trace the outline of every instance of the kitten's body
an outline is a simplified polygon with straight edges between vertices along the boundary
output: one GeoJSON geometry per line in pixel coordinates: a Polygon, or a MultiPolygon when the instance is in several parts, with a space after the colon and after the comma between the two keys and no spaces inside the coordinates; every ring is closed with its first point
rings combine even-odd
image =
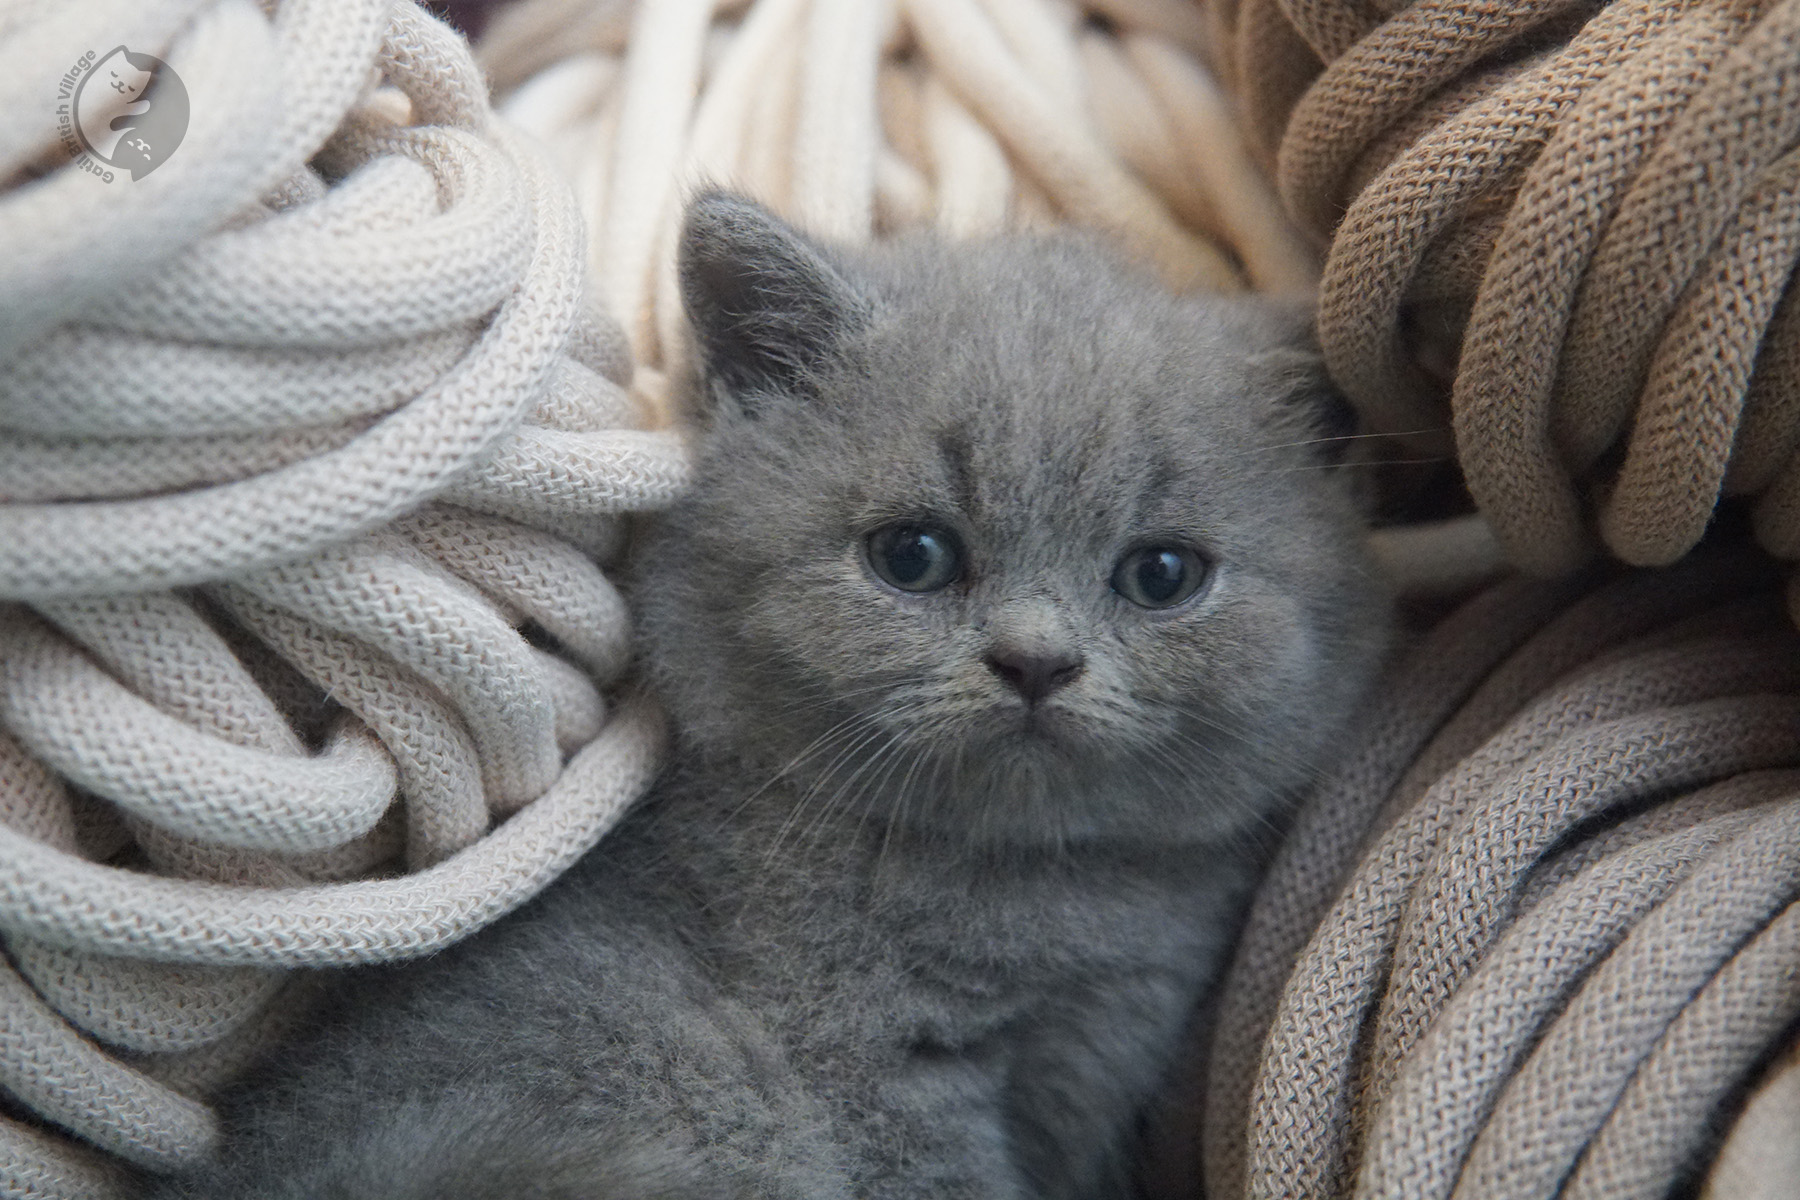
{"type": "Polygon", "coordinates": [[[1124,1195],[1131,1130],[1228,943],[1252,868],[1248,840],[1317,764],[1374,664],[1382,604],[1363,574],[1346,487],[1309,447],[1316,368],[1268,311],[1175,302],[1073,242],[1020,242],[948,251],[927,246],[849,264],[808,245],[741,202],[712,197],[692,217],[683,272],[715,404],[696,487],[641,548],[637,588],[653,680],[675,719],[678,763],[615,834],[527,910],[431,962],[367,975],[338,1002],[339,1017],[236,1106],[223,1168],[200,1194],[311,1197],[761,1197],[973,1200],[1124,1195]],[[1201,547],[1213,566],[1206,591],[1163,611],[1134,607],[1107,583],[1116,562],[1146,540],[1201,547]],[[869,531],[922,520],[962,548],[954,583],[916,594],[878,579],[869,531]]]}

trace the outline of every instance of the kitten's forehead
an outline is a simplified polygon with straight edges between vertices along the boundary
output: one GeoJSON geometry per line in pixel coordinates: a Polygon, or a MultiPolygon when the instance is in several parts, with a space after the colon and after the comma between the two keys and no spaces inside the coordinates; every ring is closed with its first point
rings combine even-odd
{"type": "Polygon", "coordinates": [[[1228,322],[1209,321],[1207,313],[1138,291],[1116,298],[1104,287],[1078,288],[1066,263],[1047,280],[966,278],[904,294],[869,333],[855,376],[836,399],[865,457],[872,487],[904,489],[909,479],[947,499],[977,523],[1018,525],[1000,532],[1026,538],[1033,529],[1112,531],[1121,525],[1165,524],[1177,513],[1230,506],[1231,481],[1253,466],[1260,434],[1241,398],[1256,389],[1251,355],[1228,322]]]}

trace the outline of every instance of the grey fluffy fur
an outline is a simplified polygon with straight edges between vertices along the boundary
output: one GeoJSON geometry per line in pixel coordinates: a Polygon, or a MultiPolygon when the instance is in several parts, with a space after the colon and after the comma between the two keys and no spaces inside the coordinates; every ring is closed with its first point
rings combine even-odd
{"type": "Polygon", "coordinates": [[[432,961],[360,975],[316,1034],[228,1101],[229,1139],[215,1171],[169,1185],[169,1194],[244,1197],[535,1197],[560,1200],[1117,1197],[1128,1194],[1131,1133],[1231,939],[1259,840],[1331,746],[1381,653],[1386,606],[1366,572],[1349,484],[1318,446],[1327,387],[1294,313],[1248,303],[1173,298],[1079,239],[1017,239],[950,247],[924,241],[857,255],[814,245],[744,200],[712,193],[694,203],[683,242],[682,282],[704,362],[697,485],[637,547],[634,597],[647,649],[646,674],[675,719],[676,764],[616,833],[535,904],[432,961]],[[959,533],[967,576],[939,593],[906,595],[872,576],[864,540],[885,522],[930,518],[959,533]],[[1201,547],[1214,564],[1209,588],[1166,612],[1134,607],[1108,586],[1114,562],[1144,540],[1201,547]],[[997,652],[1079,656],[1081,674],[1032,708],[985,661],[997,652]]]}

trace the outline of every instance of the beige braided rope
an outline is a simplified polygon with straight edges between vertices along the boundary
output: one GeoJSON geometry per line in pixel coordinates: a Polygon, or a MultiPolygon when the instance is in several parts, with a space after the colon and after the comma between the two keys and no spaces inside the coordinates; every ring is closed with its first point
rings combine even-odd
{"type": "Polygon", "coordinates": [[[60,5],[18,0],[0,8],[0,87],[21,117],[0,138],[11,178],[54,146],[53,85],[42,69],[118,43],[165,58],[189,89],[192,119],[179,151],[144,179],[107,184],[53,158],[46,176],[0,196],[0,602],[0,729],[0,1087],[43,1125],[0,1121],[0,1195],[69,1198],[118,1194],[101,1150],[146,1167],[172,1168],[206,1152],[214,1133],[204,1094],[285,1018],[286,968],[382,961],[444,946],[527,900],[599,837],[650,779],[660,738],[651,712],[608,713],[597,688],[616,678],[629,657],[624,605],[591,555],[616,552],[623,514],[668,501],[685,477],[684,457],[670,435],[637,430],[624,337],[583,295],[583,239],[572,200],[533,148],[490,116],[480,75],[459,38],[409,4],[285,0],[268,14],[246,2],[60,5]]]}
{"type": "Polygon", "coordinates": [[[1800,433],[1794,398],[1795,315],[1785,303],[1800,248],[1793,153],[1800,136],[1800,6],[1789,0],[1626,1],[1592,9],[1555,0],[1529,4],[1436,0],[1396,9],[1326,0],[1251,0],[1209,4],[1219,62],[1230,65],[1250,136],[1273,162],[1289,209],[1331,244],[1321,283],[1321,332],[1334,372],[1378,425],[1394,432],[1451,428],[1470,489],[1514,562],[1537,573],[1567,571],[1600,544],[1631,563],[1667,564],[1695,546],[1722,494],[1756,495],[1759,537],[1782,557],[1800,556],[1793,455],[1800,433]],[[1402,312],[1426,302],[1462,330],[1460,364],[1448,398],[1415,366],[1402,312]]]}
{"type": "MultiPolygon", "coordinates": [[[[35,757],[2,736],[0,926],[30,991],[111,1044],[155,1056],[198,1044],[223,1065],[260,1037],[275,966],[361,961],[438,946],[520,901],[601,831],[649,769],[649,729],[636,714],[610,721],[586,670],[609,679],[625,653],[618,599],[585,556],[616,552],[622,514],[672,495],[682,465],[665,435],[629,430],[637,397],[658,401],[686,355],[670,263],[680,196],[700,177],[738,183],[793,216],[850,240],[929,224],[957,236],[1066,219],[1108,230],[1180,284],[1294,290],[1315,278],[1314,252],[1283,223],[1197,60],[1204,22],[1184,0],[1093,0],[1107,26],[1056,0],[906,0],[863,6],[805,0],[637,5],[530,0],[505,19],[483,51],[511,116],[546,139],[594,233],[587,253],[641,363],[631,380],[610,323],[578,312],[573,235],[530,151],[487,119],[477,76],[437,28],[377,4],[328,29],[320,8],[287,0],[270,24],[250,5],[93,5],[148,47],[231,45],[257,76],[167,51],[195,95],[194,142],[104,212],[62,171],[51,206],[13,210],[40,222],[78,211],[142,287],[116,291],[64,236],[25,241],[0,273],[0,426],[0,530],[0,592],[38,607],[6,624],[22,649],[7,700],[35,757]],[[85,671],[112,722],[174,720],[202,737],[159,726],[187,758],[113,760],[69,714],[70,677],[85,671]],[[210,747],[248,801],[276,758],[306,759],[312,833],[183,776],[210,747]],[[204,109],[210,96],[282,106],[284,140],[253,144],[204,109]],[[152,626],[77,593],[123,590],[158,613],[152,626]],[[132,843],[169,881],[95,866],[132,843]],[[104,783],[118,807],[99,807],[44,770],[52,760],[71,777],[104,783]],[[379,883],[347,882],[401,856],[415,874],[379,883]],[[405,94],[363,92],[372,62],[405,94]],[[513,632],[523,622],[554,639],[553,656],[513,632]],[[195,145],[219,159],[216,171],[188,170],[195,145]],[[286,929],[278,950],[244,931],[286,929]],[[141,955],[129,969],[95,951],[141,955]],[[261,199],[258,219],[225,224],[261,199]],[[314,62],[319,80],[282,74],[314,62]],[[483,839],[488,819],[519,813],[483,839]]],[[[178,1162],[207,1136],[181,1095],[222,1071],[182,1054],[120,1076],[20,1001],[16,1095],[73,1061],[131,1101],[40,1102],[64,1126],[147,1164],[178,1162]]],[[[1272,3],[1211,14],[1222,27],[1277,31],[1267,55],[1240,50],[1226,72],[1260,93],[1247,127],[1276,132],[1310,71],[1374,31],[1383,13],[1313,3],[1299,39],[1272,3]]],[[[1453,235],[1417,263],[1439,292],[1473,282],[1501,223],[1477,187],[1453,235]]],[[[1580,90],[1618,53],[1662,36],[1622,20],[1563,57],[1515,70],[1580,90]]],[[[24,1194],[99,1194],[105,1171],[67,1148],[20,1166],[6,1184],[24,1194]]],[[[1486,569],[1479,526],[1387,539],[1402,575],[1448,547],[1469,557],[1445,583],[1486,569]]],[[[1502,6],[1420,6],[1446,46],[1467,33],[1497,46],[1520,22],[1502,6]]],[[[1487,125],[1529,148],[1554,110],[1493,124],[1523,84],[1511,74],[1465,90],[1487,125]]],[[[1777,441],[1793,430],[1777,395],[1744,419],[1777,441]]],[[[72,19],[45,5],[26,32],[45,45],[72,19]]],[[[1362,134],[1377,159],[1406,147],[1379,130],[1362,134]]],[[[1359,187],[1384,164],[1333,166],[1359,187]]],[[[1755,469],[1782,483],[1781,453],[1765,451],[1755,469]]],[[[1398,771],[1411,734],[1379,747],[1398,771]]],[[[1536,600],[1492,619],[1527,625],[1536,600]]],[[[39,1147],[38,1133],[18,1128],[8,1144],[39,1147]]],[[[1771,393],[1759,358],[1750,394],[1771,393]]],[[[1716,301],[1689,320],[1705,333],[1716,301]]]]}
{"type": "Polygon", "coordinates": [[[1211,1063],[1203,1136],[1209,1196],[1414,1197],[1657,1196],[1705,1163],[1714,1129],[1767,1049],[1800,1015],[1793,922],[1800,880],[1800,646],[1765,571],[1710,557],[1665,574],[1626,577],[1563,611],[1559,593],[1511,585],[1481,597],[1434,632],[1395,677],[1396,695],[1418,697],[1386,715],[1359,759],[1310,804],[1265,885],[1223,995],[1211,1063]]]}
{"type": "MultiPolygon", "coordinates": [[[[1237,95],[1246,133],[1275,174],[1290,211],[1330,244],[1321,281],[1321,336],[1334,372],[1376,424],[1429,448],[1453,442],[1471,492],[1510,559],[1535,573],[1570,572],[1601,546],[1632,563],[1671,564],[1697,545],[1723,495],[1750,496],[1757,538],[1778,557],[1800,559],[1800,401],[1793,275],[1800,253],[1795,76],[1800,7],[1786,0],[1693,0],[1589,6],[1445,0],[1408,5],[1311,0],[1211,0],[1212,55],[1237,95]],[[1450,331],[1461,344],[1447,397],[1415,340],[1420,323],[1450,331]]],[[[1596,835],[1554,865],[1508,890],[1509,872],[1532,862],[1617,764],[1556,761],[1557,782],[1499,771],[1508,722],[1540,721],[1569,670],[1619,633],[1591,627],[1517,652],[1426,742],[1429,723],[1410,725],[1411,767],[1380,732],[1295,833],[1248,929],[1214,1043],[1204,1141],[1209,1195],[1655,1196],[1702,1163],[1747,1074],[1796,1014],[1791,919],[1800,873],[1787,858],[1769,865],[1763,892],[1742,863],[1713,883],[1741,899],[1746,927],[1723,931],[1682,908],[1709,861],[1791,837],[1796,814],[1772,808],[1753,835],[1735,789],[1742,774],[1645,814],[1661,841],[1596,835]],[[1640,976],[1684,951],[1708,954],[1654,1010],[1640,976]],[[1591,983],[1584,1018],[1558,1015],[1588,970],[1620,981],[1612,994],[1591,983]]],[[[1744,670],[1745,715],[1777,711],[1758,689],[1791,696],[1792,681],[1759,675],[1775,634],[1731,616],[1711,626],[1740,647],[1693,639],[1672,659],[1647,642],[1626,654],[1621,697],[1669,670],[1692,700],[1744,670]]],[[[1656,744],[1612,746],[1634,772],[1747,750],[1753,726],[1707,725],[1706,701],[1650,710],[1656,744]]],[[[1504,644],[1492,612],[1433,632],[1437,652],[1504,644]]],[[[1792,1189],[1735,1134],[1721,1175],[1792,1189]]],[[[1677,575],[1663,604],[1743,583],[1677,575]]],[[[1401,700],[1389,719],[1422,720],[1425,710],[1401,700]]],[[[1800,583],[1789,583],[1787,609],[1800,616],[1800,583]]]]}

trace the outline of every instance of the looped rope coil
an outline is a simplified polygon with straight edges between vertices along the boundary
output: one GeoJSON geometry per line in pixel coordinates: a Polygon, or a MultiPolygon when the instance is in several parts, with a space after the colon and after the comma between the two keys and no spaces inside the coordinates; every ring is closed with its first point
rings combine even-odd
{"type": "Polygon", "coordinates": [[[1210,16],[1253,137],[1276,170],[1288,209],[1330,245],[1321,283],[1321,337],[1333,372],[1380,429],[1437,445],[1453,438],[1470,489],[1513,562],[1548,575],[1577,567],[1597,541],[1629,563],[1666,566],[1697,545],[1722,495],[1754,496],[1758,537],[1779,557],[1800,558],[1800,373],[1800,318],[1792,281],[1800,250],[1800,10],[1795,0],[1627,0],[1607,5],[1434,0],[1402,7],[1326,0],[1213,0],[1210,16]],[[1415,367],[1407,307],[1460,330],[1461,354],[1446,413],[1437,388],[1415,367]]]}
{"type": "Polygon", "coordinates": [[[1303,813],[1265,882],[1226,983],[1208,1073],[1203,1137],[1208,1196],[1396,1198],[1657,1197],[1707,1164],[1712,1136],[1769,1050],[1800,1015],[1800,644],[1768,568],[1707,555],[1667,572],[1631,574],[1581,595],[1589,584],[1503,584],[1440,624],[1396,671],[1384,694],[1397,697],[1303,813]]]}
{"type": "Polygon", "coordinates": [[[661,746],[655,714],[638,706],[610,714],[599,692],[628,662],[625,608],[595,559],[616,553],[623,515],[671,500],[687,470],[674,435],[640,429],[623,334],[584,292],[583,236],[575,204],[536,149],[490,115],[481,76],[460,38],[410,4],[284,0],[268,14],[247,0],[20,6],[0,51],[14,122],[0,139],[10,190],[0,194],[0,928],[0,1088],[41,1123],[0,1120],[0,1195],[71,1198],[118,1195],[122,1177],[99,1152],[165,1170],[205,1154],[215,1130],[203,1097],[295,1009],[288,968],[374,962],[433,951],[518,906],[594,843],[649,781],[661,746]],[[107,184],[55,155],[54,84],[42,71],[120,42],[165,59],[188,88],[192,120],[177,153],[141,179],[107,184]]]}

